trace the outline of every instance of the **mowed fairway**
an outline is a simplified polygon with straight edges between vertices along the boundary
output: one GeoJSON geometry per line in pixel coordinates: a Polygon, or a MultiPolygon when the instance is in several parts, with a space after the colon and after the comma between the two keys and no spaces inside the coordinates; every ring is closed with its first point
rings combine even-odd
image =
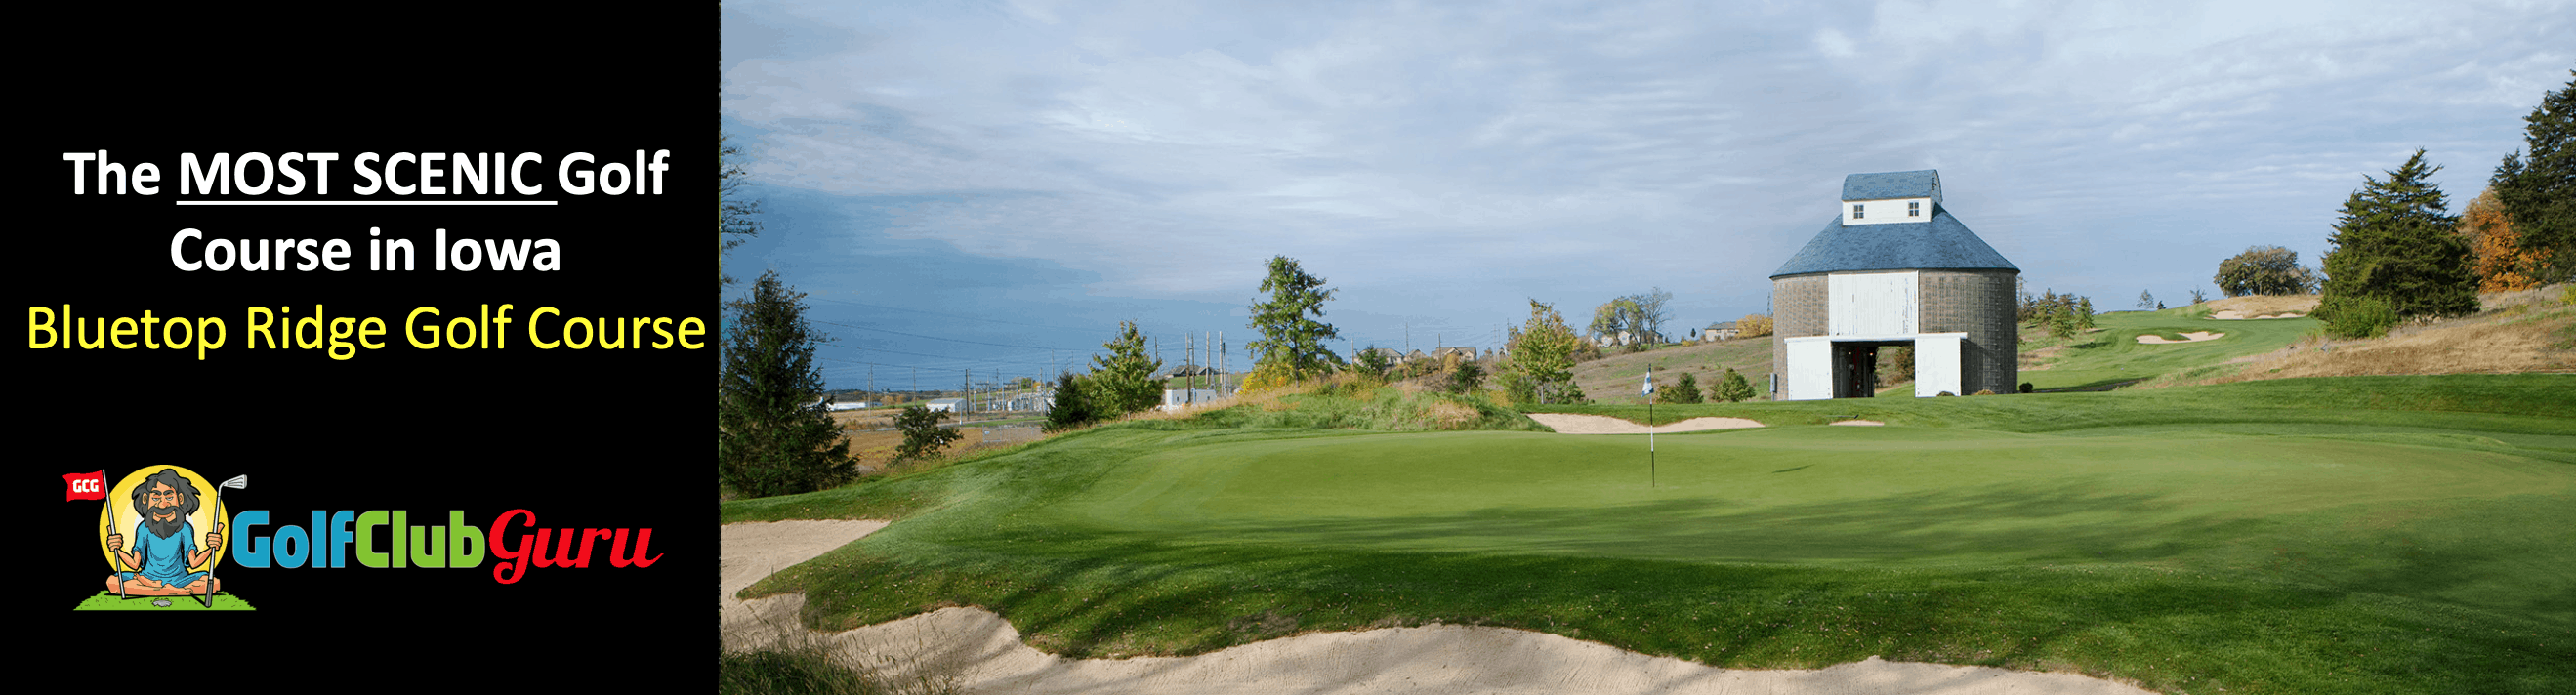
{"type": "MultiPolygon", "coordinates": [[[[1878,403],[1897,420],[1980,422],[1984,426],[1784,427],[1657,437],[1652,488],[1644,437],[1497,432],[1384,433],[1203,427],[1191,422],[1132,422],[929,473],[810,495],[728,504],[727,519],[910,515],[876,535],[779,574],[746,592],[806,591],[808,622],[822,628],[876,623],[944,605],[984,605],[1011,619],[1039,649],[1082,656],[1197,653],[1298,632],[1441,622],[1510,625],[1730,667],[1812,667],[1869,658],[1997,665],[2123,678],[2164,692],[2571,692],[2576,682],[2576,482],[2576,430],[2563,377],[2465,377],[2386,381],[2314,380],[2169,390],[2151,398],[2073,394],[1878,403]],[[2359,389],[2420,394],[2337,406],[2359,389]]],[[[1722,406],[1724,410],[1802,421],[1811,405],[1722,406]]]]}

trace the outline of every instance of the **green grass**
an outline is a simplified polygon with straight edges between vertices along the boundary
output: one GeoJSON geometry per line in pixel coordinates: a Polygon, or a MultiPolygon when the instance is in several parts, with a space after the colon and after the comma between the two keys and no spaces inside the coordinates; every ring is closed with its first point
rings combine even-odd
{"type": "Polygon", "coordinates": [[[2095,316],[2097,331],[2062,340],[2036,330],[2023,330],[2020,349],[2025,353],[2063,345],[2063,349],[2045,361],[2045,369],[2021,369],[2019,379],[2043,390],[2099,386],[2215,367],[2237,358],[2273,352],[2319,330],[2320,323],[2311,318],[2248,320],[2211,320],[2204,305],[2194,305],[2163,310],[2113,312],[2095,316]],[[2195,330],[2226,334],[2218,339],[2186,343],[2150,344],[2136,342],[2140,335],[2156,335],[2172,340],[2195,330]]]}
{"type": "Polygon", "coordinates": [[[200,598],[192,596],[135,597],[121,597],[114,593],[102,590],[99,594],[88,597],[74,607],[75,611],[165,611],[176,612],[199,611],[244,611],[255,610],[249,603],[227,592],[216,592],[211,609],[202,602],[200,598]],[[166,606],[155,606],[155,601],[165,600],[170,603],[166,606]]]}
{"type": "MultiPolygon", "coordinates": [[[[2576,378],[2561,375],[2285,380],[2145,392],[1656,407],[1658,420],[1717,413],[1753,417],[1782,427],[1657,438],[1656,486],[1648,487],[1643,437],[1222,427],[1225,417],[1121,424],[926,473],[799,497],[727,503],[724,518],[904,517],[878,534],[766,579],[744,595],[806,591],[808,624],[836,629],[888,620],[946,605],[982,605],[1012,620],[1034,647],[1071,656],[1197,653],[1303,631],[1446,622],[1521,627],[1734,668],[1815,667],[1869,657],[2068,671],[2133,680],[2166,692],[2570,692],[2576,679],[2576,505],[2576,378]],[[1856,414],[1892,423],[1884,429],[1792,426],[1856,414]]],[[[1644,406],[1550,407],[1644,419],[1644,406]]]]}

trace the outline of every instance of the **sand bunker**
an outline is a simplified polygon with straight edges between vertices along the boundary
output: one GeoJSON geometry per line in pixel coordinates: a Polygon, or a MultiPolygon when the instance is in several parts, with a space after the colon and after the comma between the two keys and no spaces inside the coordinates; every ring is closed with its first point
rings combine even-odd
{"type": "MultiPolygon", "coordinates": [[[[877,664],[881,674],[907,683],[918,677],[955,678],[964,691],[980,693],[1127,693],[1139,695],[1292,692],[1306,694],[1415,693],[1429,695],[1481,693],[1624,693],[1834,695],[1869,693],[2087,695],[2146,695],[2151,691],[2079,675],[1869,660],[1816,670],[1727,670],[1548,634],[1500,628],[1439,625],[1351,632],[1314,633],[1245,645],[1197,656],[1075,660],[1047,655],[1024,645],[1014,627],[997,615],[977,608],[947,608],[904,619],[813,638],[877,664]]],[[[789,635],[804,600],[797,594],[737,602],[731,595],[770,571],[816,556],[884,526],[882,521],[792,521],[723,526],[720,589],[722,639],[727,650],[765,646],[789,635]]]]}
{"type": "Polygon", "coordinates": [[[1848,426],[1882,426],[1886,423],[1880,421],[1861,419],[1852,419],[1833,422],[1829,425],[1848,426]]]}
{"type": "Polygon", "coordinates": [[[2252,320],[2298,318],[2305,315],[2301,313],[2286,313],[2266,315],[2246,316],[2241,312],[2233,310],[2223,310],[2213,313],[2210,318],[2221,320],[2252,320]]]}
{"type": "MultiPolygon", "coordinates": [[[[1527,416],[1563,434],[1644,434],[1650,431],[1649,427],[1622,419],[1596,415],[1538,413],[1527,416]]],[[[1763,423],[1745,418],[1725,417],[1699,417],[1667,424],[1650,430],[1656,433],[1668,433],[1764,427],[1763,423]]]]}
{"type": "Polygon", "coordinates": [[[2157,335],[2142,335],[2136,336],[2137,342],[2145,344],[2169,344],[2205,341],[2223,337],[2225,333],[2215,333],[2204,331],[2180,333],[2183,339],[2179,340],[2167,339],[2157,335]]]}

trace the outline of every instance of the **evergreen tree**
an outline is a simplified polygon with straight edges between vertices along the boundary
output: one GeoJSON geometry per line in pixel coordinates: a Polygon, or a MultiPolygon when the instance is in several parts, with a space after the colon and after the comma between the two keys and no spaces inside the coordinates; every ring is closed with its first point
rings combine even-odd
{"type": "Polygon", "coordinates": [[[1272,293],[1270,300],[1251,306],[1252,327],[1260,331],[1263,337],[1246,344],[1256,356],[1256,370],[1267,367],[1275,371],[1284,371],[1289,379],[1298,380],[1323,373],[1339,361],[1325,346],[1324,341],[1339,336],[1334,327],[1316,320],[1323,316],[1322,303],[1331,299],[1334,291],[1323,286],[1326,280],[1306,273],[1296,261],[1285,256],[1275,256],[1269,263],[1267,276],[1259,287],[1260,291],[1272,293]]]}
{"type": "MultiPolygon", "coordinates": [[[[2428,315],[2456,315],[2474,312],[2479,307],[2469,245],[2453,232],[2457,218],[2447,213],[2445,196],[2426,179],[2441,168],[2427,164],[2420,149],[2384,181],[2365,176],[2365,187],[2355,192],[2345,204],[2323,260],[2327,277],[2316,316],[2331,327],[2339,320],[2362,316],[2353,301],[2365,298],[2385,302],[2398,319],[2428,315]]],[[[2335,329],[2350,336],[2354,331],[2335,329]]]]}
{"type": "Polygon", "coordinates": [[[2142,290],[2137,305],[2139,309],[2154,309],[2161,308],[2160,303],[2154,298],[2149,290],[2142,290]]]}
{"type": "Polygon", "coordinates": [[[2095,310],[2088,297],[2078,297],[2074,311],[2075,323],[2078,331],[2090,331],[2096,327],[2094,318],[2095,310]]]}
{"type": "Polygon", "coordinates": [[[1059,374],[1053,400],[1046,417],[1045,431],[1054,432],[1076,428],[1098,419],[1093,412],[1093,400],[1088,378],[1069,372],[1059,374]]]}
{"type": "Polygon", "coordinates": [[[1717,384],[1712,387],[1713,391],[1712,396],[1717,400],[1733,403],[1756,398],[1759,394],[1746,378],[1731,366],[1717,384]]]}
{"type": "Polygon", "coordinates": [[[1163,365],[1148,354],[1145,339],[1133,321],[1123,321],[1118,336],[1103,344],[1111,354],[1092,358],[1094,367],[1087,390],[1092,417],[1102,419],[1112,418],[1152,408],[1160,404],[1164,385],[1153,377],[1163,365]]]}
{"type": "Polygon", "coordinates": [[[2546,258],[2541,285],[2576,278],[2576,78],[2564,88],[2547,94],[2531,114],[2526,117],[2526,151],[2513,153],[2502,161],[2489,182],[2524,247],[2546,258]]]}
{"type": "Polygon", "coordinates": [[[829,415],[822,377],[813,355],[824,338],[806,321],[803,295],[785,287],[774,271],[762,274],[747,298],[731,302],[733,314],[721,346],[719,390],[719,479],[743,495],[759,497],[810,491],[839,485],[855,473],[845,439],[829,415]]]}
{"type": "Polygon", "coordinates": [[[1692,373],[1686,371],[1681,373],[1675,385],[1669,388],[1658,387],[1656,395],[1657,402],[1667,404],[1695,404],[1703,402],[1702,395],[1695,377],[1692,373]]]}
{"type": "Polygon", "coordinates": [[[894,455],[897,460],[916,460],[930,457],[964,436],[962,432],[938,425],[950,415],[944,411],[933,411],[924,406],[911,406],[901,410],[895,419],[895,423],[902,436],[902,441],[894,455]]]}
{"type": "Polygon", "coordinates": [[[745,241],[742,237],[756,235],[760,228],[759,222],[750,216],[760,211],[757,202],[746,200],[739,189],[748,181],[748,175],[738,162],[739,149],[729,144],[725,135],[720,132],[719,145],[719,288],[732,284],[732,278],[723,271],[725,253],[745,241]]]}

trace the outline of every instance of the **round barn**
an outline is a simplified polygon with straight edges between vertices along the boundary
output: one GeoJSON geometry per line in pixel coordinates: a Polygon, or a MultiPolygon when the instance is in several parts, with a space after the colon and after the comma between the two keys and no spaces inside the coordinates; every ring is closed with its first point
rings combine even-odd
{"type": "Polygon", "coordinates": [[[2012,391],[2017,380],[2016,281],[2020,270],[1944,209],[1936,170],[1847,175],[1835,219],[1773,274],[1775,334],[1771,388],[1776,401],[1873,396],[1878,349],[1913,346],[1916,397],[2012,391]]]}

